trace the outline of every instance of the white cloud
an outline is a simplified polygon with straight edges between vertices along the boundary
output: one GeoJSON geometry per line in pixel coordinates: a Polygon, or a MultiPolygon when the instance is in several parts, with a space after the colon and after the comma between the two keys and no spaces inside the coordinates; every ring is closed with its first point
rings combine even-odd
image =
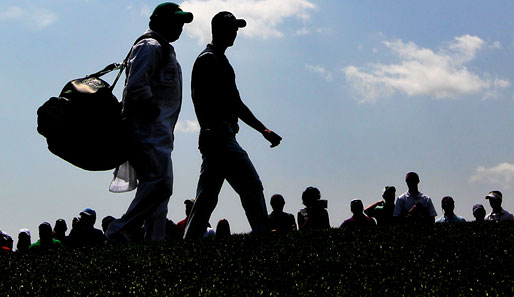
{"type": "Polygon", "coordinates": [[[213,16],[217,13],[224,10],[232,12],[238,18],[244,18],[247,22],[247,27],[241,30],[240,34],[250,37],[258,37],[262,39],[282,37],[283,33],[276,28],[285,18],[294,17],[304,20],[309,18],[308,12],[316,7],[315,5],[308,0],[187,0],[181,3],[182,10],[193,12],[194,20],[191,24],[184,25],[184,30],[193,37],[198,39],[200,43],[205,43],[210,41],[211,33],[210,23],[213,16]]]}
{"type": "Polygon", "coordinates": [[[13,21],[22,23],[31,30],[37,31],[42,29],[48,26],[53,23],[57,20],[56,14],[46,9],[38,8],[36,7],[24,8],[16,6],[12,6],[0,12],[0,21],[13,21]]]}
{"type": "Polygon", "coordinates": [[[311,33],[310,30],[305,27],[302,28],[296,31],[295,35],[301,36],[308,35],[311,33]]]}
{"type": "Polygon", "coordinates": [[[506,163],[506,162],[490,168],[487,168],[483,166],[479,166],[476,170],[474,175],[468,180],[471,182],[481,182],[491,184],[489,185],[501,186],[502,188],[509,189],[512,187],[514,180],[514,164],[506,163]]]}
{"type": "Polygon", "coordinates": [[[335,32],[332,28],[328,27],[321,27],[317,29],[316,28],[316,32],[323,35],[330,35],[335,33],[335,32]]]}
{"type": "Polygon", "coordinates": [[[178,121],[175,128],[175,131],[179,133],[197,133],[200,131],[200,127],[198,122],[196,121],[187,120],[183,121],[178,121]]]}
{"type": "MultiPolygon", "coordinates": [[[[457,37],[451,42],[447,45],[449,51],[447,54],[456,65],[462,65],[473,60],[476,56],[476,52],[482,48],[485,42],[480,38],[476,36],[466,35],[462,35],[464,36],[457,37]]],[[[443,48],[442,51],[444,53],[447,51],[443,48]]]]}
{"type": "Polygon", "coordinates": [[[328,71],[323,67],[319,65],[314,65],[306,64],[305,67],[307,69],[322,76],[326,81],[332,81],[333,79],[332,73],[329,71],[328,71]]]}
{"type": "Polygon", "coordinates": [[[497,94],[498,90],[510,86],[510,82],[502,79],[483,78],[467,69],[466,64],[474,60],[478,51],[483,47],[485,42],[477,36],[465,35],[456,38],[441,48],[436,52],[427,48],[422,48],[411,42],[406,43],[400,40],[384,41],[385,46],[400,58],[400,62],[396,64],[369,64],[367,70],[361,70],[355,66],[350,65],[343,69],[347,79],[362,96],[361,102],[374,102],[380,97],[386,97],[398,92],[404,93],[409,96],[420,95],[427,95],[437,99],[454,98],[462,95],[492,92],[489,96],[497,94]]]}
{"type": "Polygon", "coordinates": [[[295,32],[295,35],[299,36],[308,35],[315,33],[322,35],[329,35],[334,33],[334,32],[331,28],[327,27],[322,27],[312,30],[309,29],[305,27],[303,27],[295,32]]]}
{"type": "Polygon", "coordinates": [[[503,47],[501,43],[502,42],[496,41],[491,45],[490,44],[490,48],[497,49],[502,49],[503,47]]]}
{"type": "Polygon", "coordinates": [[[482,100],[497,99],[500,95],[500,89],[509,87],[511,85],[509,81],[496,78],[492,83],[492,87],[484,93],[482,100]]]}

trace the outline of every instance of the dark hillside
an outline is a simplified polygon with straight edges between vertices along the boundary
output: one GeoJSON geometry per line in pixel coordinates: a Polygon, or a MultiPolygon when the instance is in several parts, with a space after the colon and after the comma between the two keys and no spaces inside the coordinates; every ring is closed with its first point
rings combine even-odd
{"type": "Polygon", "coordinates": [[[316,233],[296,233],[285,236],[274,234],[266,236],[236,235],[220,240],[184,241],[169,243],[133,244],[112,244],[100,249],[66,249],[56,252],[27,255],[0,255],[0,294],[14,296],[36,295],[57,296],[63,295],[90,296],[154,296],[364,296],[368,295],[407,296],[514,296],[514,224],[486,224],[464,223],[453,225],[380,227],[364,229],[329,230],[316,233]]]}

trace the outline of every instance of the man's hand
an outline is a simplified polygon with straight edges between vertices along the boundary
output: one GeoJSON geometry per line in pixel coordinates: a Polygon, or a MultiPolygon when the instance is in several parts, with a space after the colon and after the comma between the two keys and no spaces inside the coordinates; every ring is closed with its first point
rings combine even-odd
{"type": "Polygon", "coordinates": [[[271,143],[270,147],[272,148],[279,145],[282,139],[279,135],[272,131],[268,129],[265,129],[262,133],[263,136],[271,143]]]}

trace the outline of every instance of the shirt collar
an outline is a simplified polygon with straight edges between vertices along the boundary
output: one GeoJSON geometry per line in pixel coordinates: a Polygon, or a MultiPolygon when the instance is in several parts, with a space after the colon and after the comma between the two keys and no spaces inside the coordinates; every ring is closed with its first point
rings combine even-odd
{"type": "Polygon", "coordinates": [[[153,30],[149,29],[144,33],[151,33],[157,35],[167,41],[167,42],[171,49],[171,54],[172,52],[174,56],[175,55],[174,53],[174,49],[173,45],[169,42],[168,41],[164,36],[153,30]]]}
{"type": "Polygon", "coordinates": [[[422,192],[418,191],[418,194],[415,196],[413,196],[408,190],[405,194],[406,197],[418,198],[424,196],[424,194],[422,192]]]}

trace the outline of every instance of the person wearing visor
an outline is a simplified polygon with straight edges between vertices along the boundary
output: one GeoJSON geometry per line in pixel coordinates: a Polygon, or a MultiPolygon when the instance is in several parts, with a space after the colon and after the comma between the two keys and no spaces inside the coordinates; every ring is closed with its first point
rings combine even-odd
{"type": "Polygon", "coordinates": [[[137,241],[138,230],[144,224],[145,240],[164,240],[169,198],[172,194],[172,185],[173,179],[171,153],[173,149],[174,136],[173,132],[179,115],[182,99],[182,73],[173,46],[169,45],[180,37],[184,24],[192,22],[193,18],[192,13],[183,11],[177,4],[167,2],[157,6],[150,17],[149,30],[132,47],[126,67],[126,80],[123,95],[123,115],[127,122],[129,132],[128,163],[135,171],[137,178],[137,192],[126,213],[120,218],[110,223],[106,233],[108,240],[137,241]]]}
{"type": "Polygon", "coordinates": [[[239,129],[238,118],[262,134],[264,138],[270,142],[272,147],[278,146],[282,138],[259,121],[241,99],[236,84],[234,71],[225,55],[225,51],[234,44],[238,29],[246,27],[246,20],[238,19],[230,12],[224,11],[215,15],[211,21],[212,33],[212,41],[197,58],[194,64],[191,83],[193,104],[201,129],[199,137],[199,149],[202,155],[201,171],[197,187],[196,199],[187,223],[184,238],[202,238],[211,215],[216,206],[223,181],[227,180],[232,187],[239,195],[247,217],[253,232],[269,232],[267,213],[262,184],[258,175],[246,152],[241,147],[236,140],[236,135],[239,129]]]}
{"type": "Polygon", "coordinates": [[[492,191],[484,198],[488,200],[492,209],[491,213],[489,214],[485,217],[485,221],[510,221],[514,220],[514,215],[508,211],[504,210],[502,207],[502,193],[499,191],[492,191]]]}

